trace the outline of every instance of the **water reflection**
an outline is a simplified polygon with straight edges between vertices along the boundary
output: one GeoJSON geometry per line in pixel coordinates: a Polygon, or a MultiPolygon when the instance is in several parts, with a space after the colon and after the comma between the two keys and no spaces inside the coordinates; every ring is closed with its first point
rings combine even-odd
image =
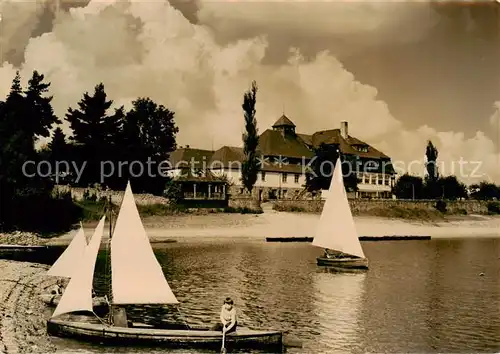
{"type": "MultiPolygon", "coordinates": [[[[134,321],[153,323],[170,320],[180,321],[184,319],[191,324],[211,324],[218,319],[221,303],[226,295],[234,298],[242,324],[255,328],[278,328],[304,343],[302,348],[289,349],[289,353],[332,353],[469,352],[498,352],[500,348],[500,239],[453,240],[366,242],[363,247],[370,262],[370,270],[362,273],[329,273],[316,266],[317,249],[309,244],[292,243],[284,244],[249,241],[185,242],[165,245],[155,250],[168,281],[181,304],[177,309],[161,306],[137,306],[130,309],[129,316],[134,321]]],[[[98,352],[130,352],[131,348],[119,349],[82,344],[72,341],[55,339],[61,349],[77,348],[98,352]]],[[[98,269],[103,270],[105,257],[101,252],[96,269],[96,285],[103,291],[109,284],[98,269]]]]}
{"type": "Polygon", "coordinates": [[[318,271],[313,277],[313,289],[315,296],[313,316],[313,321],[311,329],[317,329],[319,335],[325,352],[351,353],[363,351],[359,344],[360,313],[362,304],[362,297],[365,290],[366,273],[334,273],[326,269],[318,271]]]}

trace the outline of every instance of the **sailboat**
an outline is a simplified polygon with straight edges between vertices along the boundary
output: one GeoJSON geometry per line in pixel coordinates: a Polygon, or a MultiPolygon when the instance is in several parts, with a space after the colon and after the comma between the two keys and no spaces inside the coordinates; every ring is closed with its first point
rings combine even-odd
{"type": "Polygon", "coordinates": [[[177,347],[220,348],[223,339],[230,348],[263,348],[281,351],[283,345],[281,332],[277,331],[255,330],[238,327],[236,331],[228,334],[223,338],[222,333],[204,328],[178,324],[164,325],[160,328],[128,321],[124,305],[153,304],[164,304],[177,305],[179,302],[171,289],[155,256],[138,212],[129,181],[126,189],[110,242],[111,266],[111,288],[109,321],[101,320],[92,310],[91,292],[95,263],[104,225],[104,216],[100,221],[79,268],[72,278],[52,316],[47,323],[48,334],[64,337],[75,337],[91,341],[110,342],[117,344],[160,344],[166,347],[177,347]]]}
{"type": "MultiPolygon", "coordinates": [[[[87,243],[84,232],[83,226],[80,222],[80,228],[68,246],[52,266],[47,273],[48,276],[58,277],[70,279],[82,261],[87,247],[87,243]]],[[[57,306],[61,298],[61,293],[57,291],[39,294],[39,298],[48,305],[57,306]]],[[[93,307],[107,306],[107,302],[105,297],[93,297],[93,307]]]]}
{"type": "Polygon", "coordinates": [[[329,266],[341,268],[368,269],[368,261],[363,251],[350,208],[344,184],[340,158],[338,158],[336,164],[317,230],[312,245],[326,249],[325,255],[317,258],[317,264],[320,266],[329,266]],[[334,255],[330,250],[336,251],[334,255]]]}

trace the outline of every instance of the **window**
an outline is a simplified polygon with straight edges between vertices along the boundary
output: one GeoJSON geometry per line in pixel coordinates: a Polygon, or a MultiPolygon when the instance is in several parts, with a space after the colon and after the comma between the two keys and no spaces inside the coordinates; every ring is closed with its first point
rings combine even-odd
{"type": "Polygon", "coordinates": [[[361,152],[368,152],[368,146],[364,145],[354,145],[352,146],[356,151],[361,152]]]}
{"type": "Polygon", "coordinates": [[[282,176],[282,182],[285,183],[287,182],[287,173],[283,173],[282,176]]]}
{"type": "Polygon", "coordinates": [[[299,182],[300,175],[299,174],[295,174],[294,179],[294,181],[297,185],[299,182]]]}
{"type": "Polygon", "coordinates": [[[385,179],[384,180],[384,184],[387,186],[391,185],[390,184],[390,178],[392,178],[388,175],[384,175],[385,179]]]}
{"type": "Polygon", "coordinates": [[[265,181],[266,179],[266,175],[265,171],[262,171],[261,174],[261,181],[265,181]]]}

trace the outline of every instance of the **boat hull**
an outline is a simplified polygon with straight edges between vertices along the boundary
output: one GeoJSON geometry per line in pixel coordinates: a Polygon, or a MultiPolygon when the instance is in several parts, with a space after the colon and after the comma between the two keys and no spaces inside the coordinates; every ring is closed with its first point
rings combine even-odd
{"type": "MultiPolygon", "coordinates": [[[[46,293],[48,294],[40,294],[39,297],[44,303],[50,306],[54,306],[54,307],[58,305],[62,295],[58,294],[50,294],[46,293]]],[[[106,307],[107,308],[109,306],[107,301],[105,297],[95,297],[91,300],[93,300],[93,307],[96,308],[106,307]]]]}
{"type": "Polygon", "coordinates": [[[317,265],[320,266],[332,267],[344,269],[357,269],[364,270],[368,269],[368,259],[364,258],[348,258],[350,257],[342,258],[335,258],[317,257],[317,265]]]}
{"type": "MultiPolygon", "coordinates": [[[[105,325],[101,323],[95,323],[61,319],[50,319],[47,323],[47,331],[50,335],[80,339],[87,341],[119,345],[149,345],[173,348],[195,348],[220,350],[222,342],[222,333],[201,328],[179,329],[157,329],[149,327],[117,327],[105,325]]],[[[273,352],[283,352],[283,346],[282,332],[277,331],[260,331],[242,328],[238,328],[235,332],[226,335],[225,344],[228,349],[264,349],[273,352]]]]}

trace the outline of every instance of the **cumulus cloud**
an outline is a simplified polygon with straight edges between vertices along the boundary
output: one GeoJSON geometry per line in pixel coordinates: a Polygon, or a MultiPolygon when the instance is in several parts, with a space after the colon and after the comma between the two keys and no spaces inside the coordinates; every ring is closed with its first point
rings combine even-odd
{"type": "MultiPolygon", "coordinates": [[[[243,123],[241,108],[243,92],[248,89],[252,80],[256,80],[259,86],[257,112],[260,131],[268,128],[281,114],[284,106],[287,115],[296,123],[298,132],[311,133],[317,130],[337,128],[343,120],[349,121],[350,133],[373,145],[399,161],[423,160],[427,140],[431,139],[440,150],[439,159],[449,166],[441,172],[460,174],[463,180],[469,180],[466,175],[475,172],[480,180],[489,177],[500,181],[497,149],[492,141],[479,132],[472,138],[466,138],[462,132],[440,132],[426,126],[412,132],[392,115],[386,103],[377,98],[377,89],[357,81],[354,74],[346,70],[340,61],[328,51],[321,51],[312,58],[304,58],[298,49],[291,48],[285,64],[265,63],[265,55],[271,48],[269,38],[264,34],[220,44],[210,26],[192,24],[177,10],[163,0],[143,2],[132,0],[101,1],[93,0],[85,7],[59,14],[51,31],[30,40],[24,52],[25,61],[21,73],[26,79],[35,68],[45,74],[52,83],[53,104],[57,114],[62,117],[69,106],[74,107],[84,91],[91,91],[97,83],[103,82],[109,95],[118,106],[139,97],[148,96],[174,110],[180,130],[178,142],[202,148],[225,145],[240,146],[243,123]],[[470,162],[466,172],[451,171],[452,162],[462,159],[470,162]],[[472,161],[483,161],[479,171],[473,171],[472,161]]],[[[376,27],[388,34],[399,24],[405,22],[404,9],[397,16],[388,14],[373,4],[356,14],[367,21],[346,21],[348,13],[329,13],[340,21],[326,30],[340,34],[344,31],[365,33],[376,27]],[[379,14],[376,18],[360,14],[379,14]]],[[[5,63],[0,69],[0,96],[8,92],[15,68],[5,63]]],[[[236,22],[243,16],[225,11],[221,18],[230,19],[220,25],[237,32],[236,22]]],[[[303,19],[304,24],[315,22],[313,15],[324,25],[309,28],[314,32],[327,23],[324,13],[319,12],[303,19]]],[[[215,15],[215,8],[208,9],[205,3],[200,12],[200,23],[215,15]]],[[[274,13],[283,29],[287,28],[286,16],[274,13]]],[[[414,165],[411,172],[419,173],[423,170],[414,165]]]]}

